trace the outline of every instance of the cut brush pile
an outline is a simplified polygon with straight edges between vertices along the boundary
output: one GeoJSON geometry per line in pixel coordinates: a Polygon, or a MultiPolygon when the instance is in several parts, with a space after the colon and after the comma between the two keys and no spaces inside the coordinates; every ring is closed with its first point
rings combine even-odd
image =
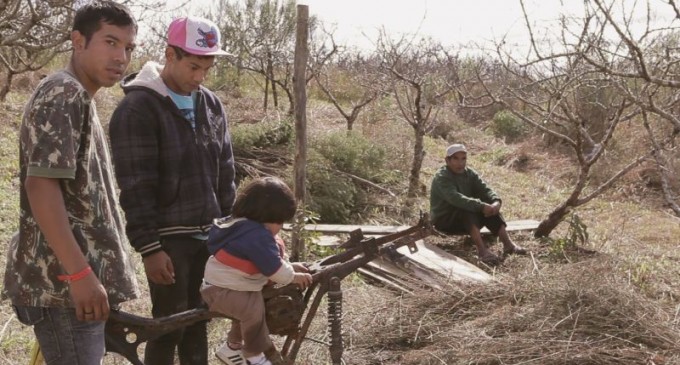
{"type": "Polygon", "coordinates": [[[674,308],[666,308],[638,293],[615,269],[616,263],[600,257],[577,263],[553,266],[533,274],[513,279],[505,277],[491,284],[470,286],[453,285],[445,290],[436,292],[426,292],[404,298],[381,314],[384,318],[380,325],[372,326],[362,338],[367,342],[355,339],[353,355],[362,364],[538,364],[619,365],[634,364],[661,365],[680,364],[680,327],[674,308]]]}

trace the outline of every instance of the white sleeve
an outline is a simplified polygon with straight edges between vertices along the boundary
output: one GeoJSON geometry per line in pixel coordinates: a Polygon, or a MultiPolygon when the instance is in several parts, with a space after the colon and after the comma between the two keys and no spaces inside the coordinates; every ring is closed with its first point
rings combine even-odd
{"type": "Polygon", "coordinates": [[[275,282],[279,284],[286,285],[292,282],[295,273],[293,268],[291,264],[284,260],[282,260],[282,264],[280,268],[273,274],[269,278],[270,280],[275,282]]]}

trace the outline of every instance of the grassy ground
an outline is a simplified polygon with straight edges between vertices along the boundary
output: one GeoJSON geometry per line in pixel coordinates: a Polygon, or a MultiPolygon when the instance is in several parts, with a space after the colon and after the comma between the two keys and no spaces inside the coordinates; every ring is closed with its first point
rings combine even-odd
{"type": "MultiPolygon", "coordinates": [[[[510,258],[497,269],[486,268],[496,279],[492,284],[479,287],[454,282],[447,290],[421,292],[414,296],[405,296],[365,283],[355,275],[343,281],[344,297],[343,330],[346,350],[344,361],[351,364],[680,364],[678,336],[680,328],[680,256],[677,252],[680,221],[659,203],[658,192],[648,190],[631,197],[622,186],[576,211],[590,237],[581,247],[594,250],[596,254],[583,254],[569,245],[569,223],[561,224],[549,240],[537,240],[527,234],[513,235],[516,241],[531,250],[531,256],[510,258]]],[[[504,213],[508,219],[541,219],[569,193],[566,177],[573,173],[567,158],[543,148],[540,139],[531,139],[515,144],[505,144],[483,128],[452,120],[455,137],[449,141],[426,138],[426,154],[421,180],[425,186],[441,163],[444,149],[453,140],[466,142],[471,152],[468,162],[504,197],[504,213]]],[[[6,245],[17,226],[18,206],[18,124],[28,90],[9,94],[8,102],[0,105],[0,266],[4,273],[6,245]]],[[[412,131],[388,106],[376,106],[369,109],[355,129],[390,151],[390,168],[399,168],[405,178],[410,162],[412,131]]],[[[31,331],[17,322],[8,303],[4,302],[0,309],[0,364],[26,364],[33,339],[31,331]]],[[[324,308],[323,304],[298,358],[298,364],[329,364],[324,308]]],[[[308,115],[309,133],[313,136],[345,128],[335,109],[312,99],[308,115]]],[[[406,211],[405,215],[365,217],[367,221],[414,223],[419,211],[429,211],[426,195],[408,202],[399,195],[395,198],[384,198],[384,205],[403,208],[383,211],[406,211]]],[[[263,118],[258,97],[225,100],[233,121],[257,121],[263,118]]],[[[475,264],[472,245],[464,238],[432,238],[434,243],[475,264]]],[[[97,98],[101,118],[105,123],[120,95],[120,90],[104,90],[97,98]]],[[[229,325],[226,320],[213,320],[209,326],[211,347],[219,346],[229,325]]],[[[149,316],[149,302],[144,298],[124,305],[124,310],[149,316]]],[[[138,279],[145,291],[143,267],[135,255],[138,279]]],[[[121,358],[112,355],[106,357],[105,364],[126,364],[121,358]]],[[[393,191],[400,193],[405,186],[393,186],[393,191]]],[[[210,364],[220,364],[214,357],[210,364]]]]}

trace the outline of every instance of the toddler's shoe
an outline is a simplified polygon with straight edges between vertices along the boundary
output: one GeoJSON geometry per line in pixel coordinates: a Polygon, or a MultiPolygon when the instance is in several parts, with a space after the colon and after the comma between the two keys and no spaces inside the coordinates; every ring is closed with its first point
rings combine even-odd
{"type": "Polygon", "coordinates": [[[218,359],[219,359],[223,362],[228,365],[247,365],[246,359],[243,356],[241,350],[234,350],[229,347],[226,341],[215,353],[218,359]]]}
{"type": "Polygon", "coordinates": [[[266,358],[264,354],[260,354],[253,357],[249,357],[247,360],[247,364],[250,365],[272,365],[272,363],[266,358]]]}

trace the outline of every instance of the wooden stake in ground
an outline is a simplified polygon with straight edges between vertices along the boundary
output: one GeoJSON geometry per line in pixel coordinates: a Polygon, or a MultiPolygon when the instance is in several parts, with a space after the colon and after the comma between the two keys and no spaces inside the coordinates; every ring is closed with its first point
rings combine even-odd
{"type": "MultiPolygon", "coordinates": [[[[306,141],[306,106],[307,102],[306,91],[306,70],[308,55],[308,40],[309,26],[308,17],[309,11],[307,5],[297,5],[297,25],[293,82],[294,86],[295,102],[294,109],[296,132],[296,152],[294,164],[295,178],[295,184],[294,188],[295,196],[298,206],[298,214],[295,215],[298,222],[298,227],[303,226],[304,213],[305,209],[305,196],[306,162],[307,158],[306,141]]],[[[304,242],[301,235],[302,228],[295,230],[292,235],[292,244],[291,261],[303,261],[305,256],[304,247],[304,242]]]]}

